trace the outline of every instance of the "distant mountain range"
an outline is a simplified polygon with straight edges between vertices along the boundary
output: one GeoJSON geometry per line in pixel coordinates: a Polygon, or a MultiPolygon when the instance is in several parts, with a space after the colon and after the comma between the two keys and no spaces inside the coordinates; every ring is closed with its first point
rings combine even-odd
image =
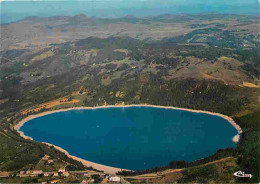
{"type": "Polygon", "coordinates": [[[125,16],[131,14],[141,17],[146,16],[152,16],[169,13],[170,14],[180,14],[184,13],[186,14],[209,13],[220,13],[243,14],[260,14],[260,3],[256,0],[247,0],[226,1],[220,0],[216,1],[210,0],[202,0],[198,1],[190,0],[186,0],[182,1],[178,0],[171,1],[167,0],[151,0],[139,1],[133,0],[129,1],[109,0],[107,1],[36,1],[5,1],[0,4],[1,8],[1,23],[7,23],[23,19],[28,16],[40,16],[45,17],[61,15],[66,16],[70,16],[83,13],[89,16],[116,18],[125,16]]]}

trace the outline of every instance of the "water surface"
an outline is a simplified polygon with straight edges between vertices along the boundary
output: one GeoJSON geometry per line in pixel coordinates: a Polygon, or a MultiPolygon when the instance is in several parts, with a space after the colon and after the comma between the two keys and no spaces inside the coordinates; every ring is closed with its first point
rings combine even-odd
{"type": "Polygon", "coordinates": [[[170,161],[179,160],[192,161],[213,154],[220,148],[233,147],[236,145],[231,139],[237,134],[237,130],[226,120],[218,116],[201,113],[196,113],[187,111],[150,107],[118,107],[116,108],[103,108],[92,110],[73,110],[51,114],[28,121],[20,130],[37,141],[48,142],[63,148],[71,154],[87,160],[106,165],[125,169],[140,170],[158,166],[167,165],[170,161]]]}

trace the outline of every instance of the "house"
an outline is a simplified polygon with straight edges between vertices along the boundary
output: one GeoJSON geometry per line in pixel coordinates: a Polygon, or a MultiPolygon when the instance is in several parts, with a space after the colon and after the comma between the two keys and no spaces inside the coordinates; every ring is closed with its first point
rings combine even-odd
{"type": "Polygon", "coordinates": [[[19,174],[22,175],[26,174],[26,171],[20,171],[19,174]]]}
{"type": "Polygon", "coordinates": [[[88,173],[84,173],[85,178],[86,177],[89,177],[89,174],[88,173]]]}
{"type": "Polygon", "coordinates": [[[87,180],[82,180],[82,182],[80,183],[86,184],[87,182],[87,180]]]}
{"type": "Polygon", "coordinates": [[[65,168],[61,168],[57,171],[59,172],[63,172],[62,173],[66,171],[65,168]]]}
{"type": "Polygon", "coordinates": [[[59,176],[58,172],[54,172],[53,175],[55,177],[59,176]]]}
{"type": "Polygon", "coordinates": [[[109,179],[109,181],[116,182],[120,182],[121,180],[121,178],[117,176],[111,176],[109,179]]]}
{"type": "Polygon", "coordinates": [[[44,177],[48,177],[49,175],[49,173],[45,172],[44,173],[44,177]]]}
{"type": "Polygon", "coordinates": [[[41,159],[46,161],[51,157],[49,155],[43,155],[45,156],[41,159]]]}
{"type": "Polygon", "coordinates": [[[44,172],[44,177],[47,177],[52,176],[53,173],[51,172],[44,172]]]}
{"type": "Polygon", "coordinates": [[[33,169],[32,174],[36,175],[41,174],[43,174],[43,171],[41,170],[34,170],[33,169]]]}
{"type": "Polygon", "coordinates": [[[19,175],[18,175],[19,177],[27,177],[30,174],[29,172],[28,173],[26,171],[21,171],[19,172],[19,175]],[[28,174],[29,173],[29,174],[28,174]]]}
{"type": "Polygon", "coordinates": [[[69,176],[69,172],[66,171],[62,173],[63,176],[68,177],[69,176]]]}

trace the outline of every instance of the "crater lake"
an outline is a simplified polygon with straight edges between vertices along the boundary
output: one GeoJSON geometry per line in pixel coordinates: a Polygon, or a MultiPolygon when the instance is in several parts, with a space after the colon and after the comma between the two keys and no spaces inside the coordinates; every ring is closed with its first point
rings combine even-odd
{"type": "Polygon", "coordinates": [[[32,119],[25,123],[20,129],[26,135],[32,137],[35,141],[46,142],[53,144],[67,150],[70,154],[92,162],[114,167],[133,170],[142,170],[154,167],[168,165],[170,161],[184,160],[190,162],[213,154],[219,149],[230,147],[235,147],[236,143],[231,140],[237,134],[237,130],[225,119],[219,116],[203,113],[198,113],[189,111],[154,107],[135,106],[133,107],[117,107],[77,110],[72,110],[50,114],[32,119]]]}

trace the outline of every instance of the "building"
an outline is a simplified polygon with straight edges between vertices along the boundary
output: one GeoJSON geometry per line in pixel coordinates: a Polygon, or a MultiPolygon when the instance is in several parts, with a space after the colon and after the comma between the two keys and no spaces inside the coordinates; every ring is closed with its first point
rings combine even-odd
{"type": "Polygon", "coordinates": [[[20,171],[19,174],[22,175],[26,174],[26,171],[20,171]]]}
{"type": "Polygon", "coordinates": [[[43,174],[43,171],[41,170],[34,170],[30,173],[33,174],[38,175],[39,174],[43,174]]]}
{"type": "Polygon", "coordinates": [[[121,180],[121,178],[117,176],[111,176],[110,178],[109,176],[109,181],[114,182],[120,182],[121,180]]]}
{"type": "Polygon", "coordinates": [[[65,168],[61,168],[57,171],[59,172],[63,172],[61,173],[66,172],[65,168]]]}
{"type": "Polygon", "coordinates": [[[46,161],[51,157],[49,155],[43,155],[45,156],[41,159],[46,161]]]}
{"type": "Polygon", "coordinates": [[[51,172],[44,172],[44,177],[47,177],[52,176],[53,173],[51,172]]]}
{"type": "Polygon", "coordinates": [[[59,176],[58,172],[54,172],[53,175],[55,177],[59,176]]]}
{"type": "Polygon", "coordinates": [[[63,176],[68,177],[69,176],[69,172],[66,171],[62,173],[63,176]]]}
{"type": "Polygon", "coordinates": [[[84,173],[85,178],[86,177],[89,177],[89,173],[84,173]]]}
{"type": "Polygon", "coordinates": [[[80,183],[86,184],[87,182],[87,180],[82,180],[82,182],[80,183]]]}

